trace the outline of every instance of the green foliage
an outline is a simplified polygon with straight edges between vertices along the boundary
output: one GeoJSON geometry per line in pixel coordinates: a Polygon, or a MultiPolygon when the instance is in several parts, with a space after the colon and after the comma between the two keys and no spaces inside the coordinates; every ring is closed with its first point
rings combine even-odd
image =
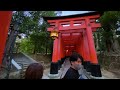
{"type": "Polygon", "coordinates": [[[106,49],[106,42],[105,44],[106,39],[105,41],[106,38],[104,37],[105,33],[103,29],[100,29],[100,32],[98,33],[99,37],[98,35],[99,39],[99,42],[98,43],[100,50],[105,51],[106,49]]]}
{"type": "Polygon", "coordinates": [[[100,19],[100,20],[102,27],[103,28],[107,31],[110,31],[108,30],[112,29],[116,28],[114,29],[118,28],[117,21],[119,21],[120,15],[120,11],[106,11],[108,12],[104,12],[104,13],[100,19]]]}
{"type": "Polygon", "coordinates": [[[20,47],[20,52],[28,53],[32,53],[33,51],[34,46],[31,42],[29,38],[25,38],[21,40],[20,47]]]}
{"type": "Polygon", "coordinates": [[[99,46],[101,50],[105,50],[103,51],[107,50],[108,52],[108,48],[110,48],[111,50],[112,46],[112,45],[114,41],[114,37],[116,34],[115,33],[118,27],[119,27],[117,23],[119,22],[120,18],[120,11],[108,11],[104,12],[105,13],[101,16],[100,21],[100,22],[102,26],[100,29],[100,33],[99,31],[100,35],[100,43],[99,41],[100,45],[101,46],[99,46]],[[110,47],[108,47],[109,45],[110,47]]]}
{"type": "Polygon", "coordinates": [[[19,31],[20,33],[24,33],[28,35],[32,32],[39,32],[41,30],[41,26],[45,28],[42,29],[45,29],[46,23],[45,22],[41,25],[40,26],[40,21],[42,18],[42,16],[55,16],[56,15],[54,11],[17,11],[13,13],[12,24],[16,24],[14,23],[17,22],[21,23],[19,26],[19,31]]]}
{"type": "Polygon", "coordinates": [[[32,33],[30,36],[30,40],[34,46],[36,51],[38,52],[42,49],[44,48],[42,46],[46,45],[45,44],[46,39],[45,41],[46,38],[46,33],[45,32],[41,32],[39,33],[32,33]]]}
{"type": "Polygon", "coordinates": [[[28,38],[22,40],[21,44],[20,49],[22,52],[31,53],[42,53],[43,51],[43,54],[46,50],[47,48],[49,53],[50,50],[51,52],[51,49],[52,43],[50,38],[49,40],[50,36],[49,38],[49,33],[47,31],[47,26],[48,26],[46,22],[44,21],[42,21],[42,16],[53,16],[57,15],[55,13],[55,11],[17,11],[13,13],[12,24],[15,24],[15,22],[18,22],[22,24],[19,24],[19,33],[23,33],[27,35],[28,38]]]}

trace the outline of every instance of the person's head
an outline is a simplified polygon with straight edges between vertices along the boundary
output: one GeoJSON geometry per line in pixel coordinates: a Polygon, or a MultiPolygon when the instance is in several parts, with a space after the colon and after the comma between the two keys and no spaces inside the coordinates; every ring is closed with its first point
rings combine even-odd
{"type": "Polygon", "coordinates": [[[34,63],[30,64],[26,70],[25,77],[25,79],[42,79],[43,73],[43,68],[42,64],[38,63],[34,63]]]}
{"type": "Polygon", "coordinates": [[[79,70],[81,68],[83,61],[83,60],[82,56],[77,53],[75,53],[71,55],[70,58],[71,67],[72,67],[77,70],[79,70]]]}

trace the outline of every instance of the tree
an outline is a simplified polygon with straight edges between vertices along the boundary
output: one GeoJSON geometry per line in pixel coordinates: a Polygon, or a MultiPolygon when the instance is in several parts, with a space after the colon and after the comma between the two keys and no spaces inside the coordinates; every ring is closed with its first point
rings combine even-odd
{"type": "MultiPolygon", "coordinates": [[[[34,47],[33,46],[34,50],[33,49],[34,53],[44,52],[46,48],[46,54],[47,52],[47,48],[50,48],[48,47],[49,45],[47,44],[50,44],[48,39],[48,35],[49,35],[47,31],[47,28],[48,24],[44,21],[43,20],[42,16],[56,16],[55,12],[53,11],[15,11],[13,14],[12,23],[16,23],[14,22],[18,21],[22,24],[19,25],[19,34],[23,33],[26,34],[27,38],[29,39],[31,43],[34,47]]],[[[29,42],[25,41],[24,44],[25,42],[27,43],[29,42]]]]}
{"type": "Polygon", "coordinates": [[[117,22],[118,23],[120,19],[120,12],[118,11],[108,11],[104,12],[105,13],[101,16],[100,21],[102,26],[101,30],[102,28],[101,34],[102,32],[102,39],[103,39],[105,40],[101,40],[105,43],[105,46],[107,50],[107,52],[114,52],[119,53],[120,51],[119,50],[120,48],[118,42],[116,38],[117,38],[116,35],[116,31],[118,27],[118,26],[117,22]]]}
{"type": "Polygon", "coordinates": [[[42,22],[42,24],[39,24],[39,20],[36,22],[38,22],[35,28],[34,33],[31,34],[30,37],[32,41],[34,44],[34,53],[39,52],[40,52],[42,49],[44,53],[45,49],[46,49],[46,55],[47,53],[47,49],[49,44],[47,43],[49,42],[48,37],[47,27],[49,26],[47,24],[44,20],[43,22],[42,16],[55,16],[55,13],[52,11],[46,11],[48,12],[44,11],[40,12],[42,13],[38,12],[31,12],[33,20],[38,20],[36,18],[40,17],[40,19],[42,22]],[[40,16],[37,15],[41,14],[40,15],[40,16]],[[39,51],[36,51],[37,50],[39,51]]]}

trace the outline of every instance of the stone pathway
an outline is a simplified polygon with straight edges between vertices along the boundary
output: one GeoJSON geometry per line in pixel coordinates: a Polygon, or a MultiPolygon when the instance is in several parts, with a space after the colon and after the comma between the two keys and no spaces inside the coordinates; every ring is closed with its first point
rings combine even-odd
{"type": "MultiPolygon", "coordinates": [[[[29,64],[37,62],[37,61],[34,60],[28,56],[23,54],[16,54],[15,56],[14,54],[14,59],[19,65],[23,65],[23,72],[21,73],[22,75],[23,78],[24,76],[24,72],[25,74],[26,68],[27,68],[29,64]]],[[[68,59],[67,58],[58,72],[60,72],[58,74],[60,75],[55,79],[60,79],[60,77],[63,77],[70,66],[70,63],[68,59]]],[[[117,77],[116,74],[103,69],[102,70],[101,69],[103,78],[101,79],[120,79],[120,78],[117,77]]],[[[21,79],[20,76],[20,75],[19,71],[14,71],[16,72],[12,72],[10,75],[10,79],[21,79]]],[[[45,68],[43,76],[42,80],[43,79],[51,79],[48,75],[50,72],[50,67],[46,67],[48,68],[45,68]]],[[[4,79],[4,78],[6,74],[5,73],[7,72],[3,71],[5,72],[0,72],[0,79],[4,79]]],[[[84,72],[84,73],[89,76],[86,72],[83,70],[79,70],[79,73],[83,73],[83,71],[84,71],[84,72]]]]}
{"type": "Polygon", "coordinates": [[[102,76],[103,74],[104,79],[120,79],[120,78],[117,77],[116,74],[113,73],[103,69],[101,70],[102,72],[102,76]]]}
{"type": "MultiPolygon", "coordinates": [[[[59,75],[57,78],[54,79],[59,79],[64,77],[65,73],[66,73],[70,66],[70,63],[68,59],[67,58],[58,72],[58,76],[59,75]]],[[[43,79],[50,79],[52,78],[48,77],[49,72],[50,74],[50,69],[49,68],[45,70],[44,71],[43,79]]],[[[83,72],[86,72],[82,70],[84,69],[79,70],[79,72],[80,74],[85,73],[83,75],[83,77],[87,79],[91,77],[86,77],[86,74],[88,74],[83,72]]]]}
{"type": "MultiPolygon", "coordinates": [[[[113,73],[103,69],[101,69],[102,75],[102,77],[100,78],[95,78],[98,79],[120,79],[120,78],[117,77],[116,74],[113,73]]],[[[63,64],[61,69],[59,71],[59,77],[56,79],[60,79],[60,76],[63,77],[70,66],[70,64],[69,60],[65,60],[64,64],[63,64]]],[[[50,72],[50,68],[49,68],[45,70],[44,69],[44,74],[43,79],[50,79],[48,76],[48,75],[50,72]]],[[[92,79],[88,73],[83,69],[84,70],[79,70],[79,72],[80,74],[84,72],[85,74],[88,78],[88,79],[92,79]]]]}

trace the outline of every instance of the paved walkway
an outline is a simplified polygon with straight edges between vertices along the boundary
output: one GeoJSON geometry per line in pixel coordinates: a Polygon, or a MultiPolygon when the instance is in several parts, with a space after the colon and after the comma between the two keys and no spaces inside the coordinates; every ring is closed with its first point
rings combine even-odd
{"type": "MultiPolygon", "coordinates": [[[[112,73],[101,69],[102,75],[102,77],[98,78],[100,77],[97,78],[93,77],[88,73],[87,73],[85,69],[81,68],[83,69],[79,70],[79,73],[84,75],[82,76],[87,79],[94,79],[92,78],[97,79],[119,79],[117,78],[116,78],[115,74],[112,73]]],[[[70,67],[70,63],[68,59],[66,59],[61,68],[59,71],[59,77],[58,77],[55,79],[60,79],[60,76],[62,78],[65,74],[69,68],[70,67]]],[[[44,71],[43,79],[50,79],[48,76],[48,75],[50,72],[50,68],[49,68],[45,70],[44,71]]]]}
{"type": "MultiPolygon", "coordinates": [[[[27,56],[23,54],[17,54],[16,56],[15,54],[14,60],[19,64],[20,63],[24,65],[25,66],[24,69],[26,69],[28,65],[35,62],[38,62],[34,60],[28,56],[27,56]]],[[[60,75],[56,78],[54,79],[60,79],[60,76],[62,78],[65,74],[69,68],[70,67],[70,63],[68,59],[66,59],[64,63],[63,62],[62,66],[58,72],[59,72],[58,75],[60,75]]],[[[117,77],[113,74],[104,70],[100,70],[102,71],[102,77],[103,75],[102,79],[117,79],[119,78],[115,78],[117,77]]],[[[82,73],[83,73],[83,77],[86,77],[87,76],[86,80],[87,79],[91,79],[90,75],[84,70],[86,69],[81,68],[83,69],[79,70],[80,75],[82,73]]],[[[48,75],[50,72],[50,68],[48,68],[44,70],[43,79],[51,79],[48,75]]],[[[4,78],[2,77],[5,76],[3,73],[4,72],[0,72],[3,74],[1,74],[2,76],[0,76],[0,78],[4,78]]]]}
{"type": "MultiPolygon", "coordinates": [[[[60,79],[60,77],[63,77],[68,69],[69,69],[70,65],[69,59],[66,59],[64,63],[63,62],[62,66],[58,72],[60,72],[58,74],[60,75],[55,79],[60,79]]],[[[28,64],[36,62],[38,62],[34,60],[28,56],[23,55],[19,55],[14,58],[18,57],[16,58],[18,58],[17,62],[22,61],[23,64],[29,63],[28,64]]],[[[99,79],[119,79],[115,76],[116,75],[112,73],[104,70],[101,70],[102,74],[102,78],[99,79]]],[[[50,68],[48,68],[44,70],[43,79],[50,79],[48,76],[48,75],[50,72],[50,68]]],[[[85,77],[87,76],[87,79],[91,79],[90,75],[86,72],[86,70],[82,68],[83,69],[79,70],[80,75],[82,73],[84,74],[82,75],[86,75],[82,77],[85,77]]]]}
{"type": "MultiPolygon", "coordinates": [[[[60,75],[56,78],[54,79],[59,79],[63,77],[64,77],[65,74],[70,67],[71,65],[69,59],[66,59],[62,66],[58,72],[58,75],[60,75]]],[[[86,74],[83,68],[80,70],[79,69],[79,73],[84,75],[81,76],[84,76],[82,77],[86,79],[90,79],[90,78],[87,73],[86,74]],[[86,75],[87,75],[87,76],[86,77],[86,75]]],[[[44,79],[50,79],[48,76],[49,72],[50,74],[50,69],[48,69],[44,70],[43,80],[44,79]]]]}

